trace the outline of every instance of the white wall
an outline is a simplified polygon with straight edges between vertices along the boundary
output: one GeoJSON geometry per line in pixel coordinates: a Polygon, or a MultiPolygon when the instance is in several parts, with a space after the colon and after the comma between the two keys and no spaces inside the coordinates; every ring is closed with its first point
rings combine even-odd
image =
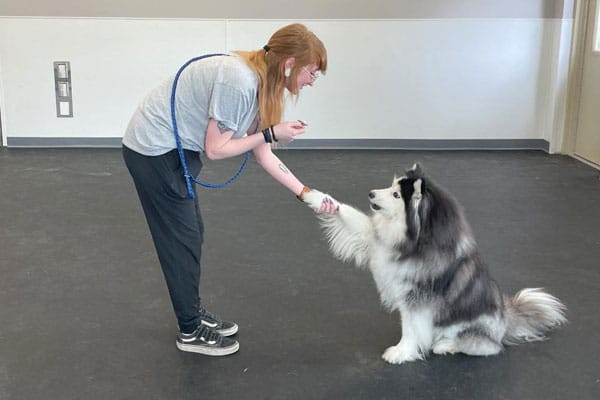
{"type": "Polygon", "coordinates": [[[341,0],[306,0],[294,2],[293,7],[283,6],[280,0],[252,0],[250,7],[246,0],[229,0],[209,1],[187,0],[154,1],[142,0],[30,0],[24,1],[0,0],[0,14],[6,16],[114,17],[137,18],[176,18],[279,19],[369,19],[402,18],[418,19],[436,17],[459,18],[551,18],[572,17],[574,0],[405,0],[375,0],[363,1],[341,0]]]}
{"type": "MultiPolygon", "coordinates": [[[[315,87],[303,90],[298,105],[288,107],[288,117],[306,119],[310,125],[310,139],[545,139],[553,147],[562,119],[556,115],[563,109],[568,53],[565,43],[570,43],[570,19],[511,18],[471,18],[463,19],[301,20],[324,41],[329,53],[329,73],[317,81],[315,87]]],[[[176,70],[191,57],[208,52],[260,48],[275,29],[293,21],[284,20],[42,18],[13,17],[0,19],[0,105],[3,121],[3,139],[20,137],[53,138],[101,138],[120,137],[134,108],[144,93],[176,70]],[[71,61],[74,118],[56,118],[52,61],[71,61]]]]}

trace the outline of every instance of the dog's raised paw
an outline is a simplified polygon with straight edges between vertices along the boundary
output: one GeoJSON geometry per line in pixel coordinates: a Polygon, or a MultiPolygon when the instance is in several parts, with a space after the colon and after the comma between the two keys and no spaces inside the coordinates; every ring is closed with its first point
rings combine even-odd
{"type": "Polygon", "coordinates": [[[327,196],[327,195],[315,189],[311,189],[311,190],[303,194],[302,198],[304,203],[308,205],[311,208],[315,210],[319,210],[321,206],[323,201],[327,196]]]}

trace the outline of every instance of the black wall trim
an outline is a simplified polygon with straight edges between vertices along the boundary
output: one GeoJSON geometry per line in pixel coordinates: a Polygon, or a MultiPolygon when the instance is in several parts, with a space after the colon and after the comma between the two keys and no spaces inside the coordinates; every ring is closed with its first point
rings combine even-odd
{"type": "Polygon", "coordinates": [[[87,147],[120,147],[122,138],[85,138],[79,137],[65,138],[55,137],[51,138],[43,137],[7,137],[7,147],[21,147],[44,148],[78,147],[82,148],[87,147]]]}
{"type": "Polygon", "coordinates": [[[307,148],[318,149],[337,148],[360,149],[390,149],[433,150],[446,150],[450,149],[454,150],[475,149],[487,150],[492,149],[504,149],[513,150],[517,149],[538,150],[549,151],[549,142],[542,139],[433,139],[303,139],[294,142],[287,146],[290,148],[307,148]]]}
{"type": "MultiPolygon", "coordinates": [[[[292,149],[397,149],[420,150],[514,150],[542,150],[549,152],[549,142],[542,139],[483,139],[479,140],[469,139],[439,140],[433,139],[323,139],[300,139],[284,147],[292,149]]],[[[55,148],[60,147],[88,147],[109,148],[121,146],[121,138],[53,138],[31,137],[7,137],[7,147],[55,148]]]]}

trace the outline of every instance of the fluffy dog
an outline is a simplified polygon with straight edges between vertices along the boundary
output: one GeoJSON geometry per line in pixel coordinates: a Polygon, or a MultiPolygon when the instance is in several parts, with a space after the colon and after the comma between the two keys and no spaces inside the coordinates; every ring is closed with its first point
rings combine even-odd
{"type": "Polygon", "coordinates": [[[436,354],[462,353],[481,356],[496,355],[507,345],[543,340],[547,331],[566,322],[564,305],[555,297],[538,288],[523,289],[512,297],[503,295],[480,258],[477,246],[461,208],[453,197],[426,176],[416,163],[404,176],[394,179],[390,187],[371,191],[368,196],[372,213],[368,215],[317,190],[312,190],[304,194],[304,201],[315,210],[327,208],[331,212],[317,214],[333,254],[342,261],[354,261],[359,267],[368,267],[372,274],[383,305],[391,311],[398,310],[401,317],[402,337],[398,344],[387,348],[383,354],[384,361],[395,364],[422,359],[431,351],[436,354]]]}

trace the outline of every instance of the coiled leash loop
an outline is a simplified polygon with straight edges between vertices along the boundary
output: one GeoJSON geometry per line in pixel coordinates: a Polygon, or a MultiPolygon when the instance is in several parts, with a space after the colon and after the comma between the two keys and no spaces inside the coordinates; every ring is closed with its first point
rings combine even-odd
{"type": "Polygon", "coordinates": [[[217,184],[206,183],[197,179],[190,174],[187,165],[178,130],[175,112],[175,97],[178,80],[180,75],[187,66],[196,61],[206,58],[216,56],[226,56],[226,54],[209,54],[196,57],[191,59],[181,66],[177,73],[176,73],[172,87],[170,104],[171,108],[171,117],[174,135],[180,160],[183,170],[189,197],[193,199],[195,195],[193,188],[192,183],[196,183],[208,188],[221,188],[227,186],[238,178],[244,169],[249,159],[251,150],[247,152],[240,168],[233,176],[223,183],[217,184]]]}

